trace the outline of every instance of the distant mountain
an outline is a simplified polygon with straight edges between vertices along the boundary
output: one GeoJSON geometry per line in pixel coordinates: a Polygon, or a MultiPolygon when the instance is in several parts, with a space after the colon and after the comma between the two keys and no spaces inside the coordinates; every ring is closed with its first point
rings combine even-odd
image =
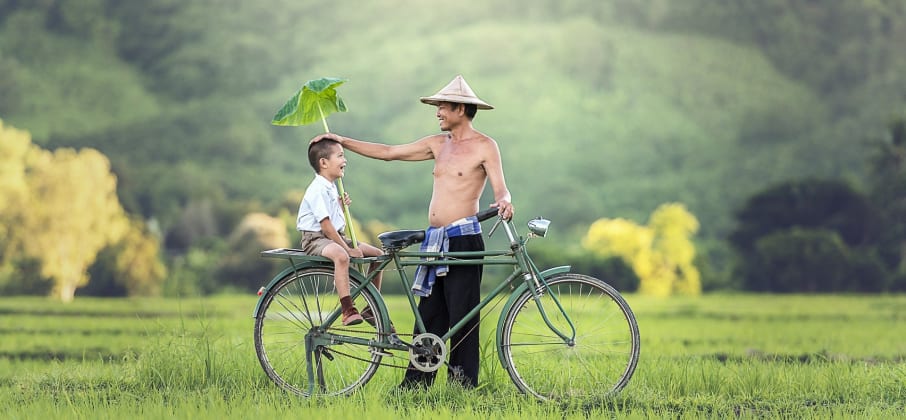
{"type": "MultiPolygon", "coordinates": [[[[351,110],[328,118],[332,130],[349,136],[393,143],[407,142],[438,131],[433,109],[416,100],[439,89],[457,74],[463,74],[478,94],[497,109],[479,113],[474,125],[500,142],[507,179],[521,217],[548,216],[567,232],[580,233],[599,217],[627,217],[642,221],[659,203],[681,201],[700,219],[704,237],[721,238],[733,224],[732,211],[750,194],[777,181],[802,176],[844,176],[859,182],[871,132],[906,100],[902,59],[879,60],[902,32],[902,20],[877,19],[890,29],[871,32],[864,59],[848,50],[825,54],[823,39],[797,38],[795,28],[777,28],[772,38],[736,5],[713,6],[711,16],[694,14],[698,2],[542,2],[492,1],[470,6],[399,1],[379,5],[286,0],[267,3],[195,1],[156,0],[145,2],[0,3],[0,118],[33,133],[35,141],[47,147],[94,147],[109,155],[120,178],[120,196],[127,209],[172,226],[192,201],[211,200],[231,214],[246,208],[285,204],[287,192],[303,189],[311,176],[304,157],[307,140],[322,130],[320,126],[290,128],[269,126],[273,113],[305,80],[329,75],[349,78],[340,91],[351,110]],[[804,73],[808,56],[824,74],[804,73]],[[784,38],[803,56],[792,57],[784,48],[784,38]],[[836,87],[830,82],[851,73],[857,75],[836,87]]],[[[357,218],[408,227],[423,225],[430,188],[431,163],[386,163],[353,156],[346,176],[357,218]]],[[[827,24],[793,1],[785,9],[753,9],[759,13],[790,13],[806,35],[827,24]]],[[[843,28],[840,36],[861,41],[855,29],[843,28]]]]}

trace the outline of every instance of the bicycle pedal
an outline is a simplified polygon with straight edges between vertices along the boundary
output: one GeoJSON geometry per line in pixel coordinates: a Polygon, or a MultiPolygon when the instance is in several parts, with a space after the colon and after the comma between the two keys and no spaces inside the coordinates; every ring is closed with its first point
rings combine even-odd
{"type": "Polygon", "coordinates": [[[408,344],[403,342],[396,333],[391,333],[388,338],[390,343],[396,345],[404,345],[409,346],[408,344]]]}

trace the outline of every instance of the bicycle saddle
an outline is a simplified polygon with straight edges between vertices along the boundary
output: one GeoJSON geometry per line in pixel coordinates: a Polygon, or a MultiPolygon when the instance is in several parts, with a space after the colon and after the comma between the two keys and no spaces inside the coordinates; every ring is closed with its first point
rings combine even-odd
{"type": "Polygon", "coordinates": [[[425,230],[401,230],[397,231],[384,232],[378,235],[378,238],[384,248],[393,249],[401,249],[409,246],[415,243],[421,243],[425,238],[425,230]]]}

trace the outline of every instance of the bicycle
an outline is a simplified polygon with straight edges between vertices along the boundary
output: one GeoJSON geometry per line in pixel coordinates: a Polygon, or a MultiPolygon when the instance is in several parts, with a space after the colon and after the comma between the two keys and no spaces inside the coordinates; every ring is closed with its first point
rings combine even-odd
{"type": "MultiPolygon", "coordinates": [[[[377,257],[353,258],[350,270],[351,295],[359,308],[370,307],[374,317],[370,322],[348,327],[343,326],[333,279],[333,266],[326,257],[304,255],[300,250],[288,248],[272,249],[261,253],[263,257],[287,259],[290,265],[260,290],[255,312],[254,340],[257,356],[268,377],[285,390],[301,396],[350,394],[366,384],[381,365],[406,369],[409,364],[425,372],[435,371],[446,363],[447,340],[498,296],[510,291],[497,323],[496,348],[500,363],[520,391],[542,400],[556,400],[572,398],[603,398],[616,394],[629,382],[639,358],[640,342],[638,326],[633,312],[618,291],[603,281],[586,275],[570,273],[571,267],[561,266],[539,271],[526,250],[528,239],[546,236],[550,222],[542,217],[528,221],[529,235],[525,238],[518,236],[513,221],[498,217],[487,237],[502,225],[510,244],[509,249],[477,252],[435,252],[405,251],[408,246],[424,241],[425,230],[399,230],[378,235],[386,255],[377,257]],[[514,271],[495,287],[466,316],[443,336],[426,333],[405,267],[421,265],[456,265],[460,264],[511,265],[514,271]],[[402,282],[415,320],[415,333],[410,340],[395,332],[384,300],[370,280],[392,263],[402,282]],[[357,265],[379,262],[379,266],[367,275],[356,269],[357,265]]],[[[475,215],[483,222],[498,214],[492,207],[475,215]]]]}

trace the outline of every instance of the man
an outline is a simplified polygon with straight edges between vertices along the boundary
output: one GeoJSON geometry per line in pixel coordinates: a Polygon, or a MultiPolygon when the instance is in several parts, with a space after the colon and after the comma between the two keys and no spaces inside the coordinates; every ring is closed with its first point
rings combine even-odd
{"type": "MultiPolygon", "coordinates": [[[[312,138],[312,143],[324,138],[335,139],[347,150],[369,157],[384,160],[420,161],[434,159],[433,189],[428,218],[431,227],[440,229],[469,221],[464,219],[479,212],[479,200],[485,185],[489,181],[494,193],[494,202],[489,206],[497,208],[502,217],[510,219],[514,213],[511,196],[506,186],[499,149],[495,140],[473,128],[472,121],[478,109],[494,109],[473,92],[462,76],[458,75],[448,85],[432,96],[420,98],[421,102],[437,107],[436,116],[443,133],[428,136],[407,144],[391,145],[363,141],[329,133],[312,138]]],[[[451,265],[446,275],[438,275],[425,294],[420,293],[419,311],[424,321],[427,332],[442,336],[480,301],[481,265],[451,265]]],[[[449,357],[450,379],[466,387],[476,387],[478,382],[479,350],[478,318],[477,317],[451,338],[449,357]]],[[[477,221],[471,220],[478,230],[464,229],[470,233],[448,236],[450,252],[484,250],[484,244],[477,221]]],[[[406,387],[432,385],[436,372],[421,372],[410,366],[403,383],[406,387]]]]}

